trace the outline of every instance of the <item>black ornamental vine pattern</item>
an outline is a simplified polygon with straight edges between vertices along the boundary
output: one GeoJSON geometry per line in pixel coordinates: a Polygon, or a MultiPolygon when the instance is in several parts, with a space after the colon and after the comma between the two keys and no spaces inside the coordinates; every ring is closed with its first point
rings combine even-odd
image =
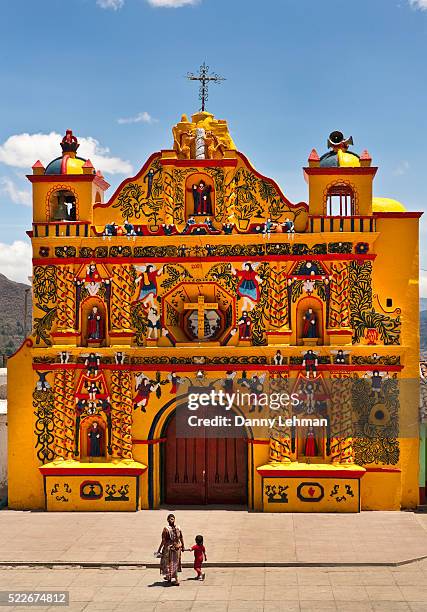
{"type": "Polygon", "coordinates": [[[260,298],[254,310],[250,313],[251,315],[253,325],[252,330],[252,341],[253,345],[258,346],[266,345],[267,343],[265,332],[266,327],[265,322],[269,319],[270,309],[269,292],[268,283],[270,275],[270,266],[266,263],[261,263],[257,270],[257,275],[261,278],[260,289],[260,298]]]}
{"type": "Polygon", "coordinates": [[[372,391],[372,385],[368,378],[354,379],[352,390],[352,401],[354,413],[354,434],[353,443],[356,464],[365,465],[373,463],[394,465],[398,463],[400,454],[398,438],[399,432],[399,379],[394,378],[384,378],[381,387],[381,393],[372,391]]]}
{"type": "Polygon", "coordinates": [[[42,463],[46,463],[51,461],[56,457],[53,449],[54,439],[54,423],[53,419],[54,405],[54,392],[52,388],[44,391],[35,390],[33,393],[33,402],[34,414],[36,418],[35,425],[35,429],[37,456],[42,463]]]}
{"type": "Polygon", "coordinates": [[[138,220],[144,217],[147,221],[153,225],[157,224],[159,220],[160,211],[163,205],[162,190],[163,192],[162,181],[162,167],[158,159],[153,162],[149,171],[154,173],[154,178],[147,198],[147,188],[142,184],[136,182],[132,182],[126,185],[120,193],[112,208],[119,208],[124,220],[134,219],[138,220]]]}
{"type": "Polygon", "coordinates": [[[35,307],[44,314],[34,317],[33,333],[38,345],[42,341],[48,345],[52,344],[50,334],[56,315],[57,284],[56,271],[56,267],[52,265],[46,266],[35,266],[33,272],[33,294],[36,302],[35,307]]]}
{"type": "Polygon", "coordinates": [[[226,217],[225,202],[225,194],[224,190],[225,186],[224,182],[225,178],[224,171],[222,168],[207,168],[206,170],[209,175],[213,178],[215,186],[215,219],[218,221],[225,221],[226,217]]]}
{"type": "Polygon", "coordinates": [[[353,344],[359,343],[368,329],[373,329],[377,330],[380,339],[386,345],[400,345],[401,323],[400,315],[393,317],[382,313],[376,312],[373,306],[372,291],[372,261],[352,261],[350,264],[350,301],[351,323],[354,331],[353,338],[353,344]]]}

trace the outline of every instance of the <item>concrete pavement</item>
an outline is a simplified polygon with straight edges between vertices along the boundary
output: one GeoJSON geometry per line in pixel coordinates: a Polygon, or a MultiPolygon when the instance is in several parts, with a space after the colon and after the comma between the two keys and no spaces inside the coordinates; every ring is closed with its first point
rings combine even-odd
{"type": "MultiPolygon", "coordinates": [[[[416,514],[409,512],[365,512],[358,514],[273,514],[249,513],[245,511],[216,509],[204,510],[174,509],[187,546],[193,544],[196,533],[204,536],[209,553],[208,561],[213,564],[315,564],[395,564],[427,556],[427,514],[416,514]]],[[[169,509],[134,513],[59,513],[0,511],[0,562],[14,562],[119,563],[157,564],[152,552],[157,549],[169,509]]],[[[184,561],[192,562],[187,552],[184,561]]]]}
{"type": "MultiPolygon", "coordinates": [[[[402,611],[423,612],[427,611],[427,562],[423,561],[397,568],[335,568],[323,569],[301,568],[214,569],[208,570],[205,582],[192,581],[193,570],[183,570],[180,587],[166,586],[156,570],[100,569],[0,569],[0,591],[33,590],[65,590],[70,592],[70,606],[64,609],[70,612],[118,611],[123,612],[182,612],[186,611],[221,612],[316,612],[320,611],[357,612],[393,612],[402,611]]],[[[37,611],[62,609],[57,607],[36,607],[37,611]]],[[[22,610],[23,607],[5,608],[5,610],[22,610]]]]}

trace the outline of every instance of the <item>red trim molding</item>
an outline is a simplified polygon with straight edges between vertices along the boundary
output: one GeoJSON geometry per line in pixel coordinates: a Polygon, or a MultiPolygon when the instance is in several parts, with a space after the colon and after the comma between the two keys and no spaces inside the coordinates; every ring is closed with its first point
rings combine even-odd
{"type": "Polygon", "coordinates": [[[187,167],[192,168],[196,166],[199,167],[236,167],[238,162],[237,158],[213,159],[200,159],[196,160],[166,158],[160,160],[161,165],[166,166],[172,166],[187,167]]]}
{"type": "Polygon", "coordinates": [[[246,439],[247,444],[258,445],[269,445],[271,441],[267,440],[247,439],[246,439]]]}
{"type": "Polygon", "coordinates": [[[400,212],[392,211],[390,212],[374,212],[372,217],[379,218],[419,218],[425,213],[412,211],[400,212]]]}
{"type": "Polygon", "coordinates": [[[64,468],[38,467],[43,476],[90,476],[94,475],[101,476],[134,476],[143,474],[147,468],[90,468],[89,466],[86,468],[64,468]]]}
{"type": "Polygon", "coordinates": [[[162,438],[158,439],[151,439],[147,440],[137,439],[132,439],[132,444],[137,445],[152,445],[159,444],[165,442],[166,442],[167,438],[162,438]]]}
{"type": "Polygon", "coordinates": [[[134,336],[134,332],[130,331],[110,331],[109,334],[110,337],[130,337],[134,336]]]}
{"type": "Polygon", "coordinates": [[[402,470],[400,468],[382,467],[367,467],[365,468],[367,472],[378,473],[401,473],[402,470]]]}
{"type": "MultiPolygon", "coordinates": [[[[310,259],[310,261],[349,260],[370,260],[372,261],[376,259],[377,254],[367,254],[363,255],[355,254],[327,254],[323,255],[270,255],[248,256],[225,256],[199,257],[189,256],[185,257],[185,261],[190,263],[211,262],[220,262],[226,260],[240,261],[242,262],[251,261],[255,262],[260,261],[277,261],[281,262],[285,259],[288,261],[298,261],[310,259]]],[[[110,264],[116,264],[137,263],[140,261],[144,261],[163,263],[182,263],[184,257],[154,257],[150,258],[120,257],[114,258],[108,257],[106,258],[101,258],[103,263],[110,264]]],[[[33,258],[33,265],[61,265],[73,263],[76,264],[86,264],[92,260],[97,261],[98,258],[71,258],[33,258]]],[[[144,235],[144,242],[148,238],[144,235]]]]}
{"type": "MultiPolygon", "coordinates": [[[[102,364],[100,369],[105,370],[139,371],[144,370],[150,371],[191,372],[195,372],[201,369],[208,371],[227,371],[232,366],[235,371],[270,371],[274,372],[285,371],[302,371],[306,368],[302,365],[282,365],[282,366],[271,364],[238,364],[234,363],[222,364],[185,364],[157,363],[159,364],[102,364]]],[[[317,371],[330,371],[338,373],[356,371],[375,371],[380,367],[381,371],[394,372],[399,372],[403,370],[404,365],[378,366],[377,364],[371,365],[350,365],[322,364],[317,366],[317,371]]],[[[51,371],[65,369],[75,370],[76,369],[86,369],[84,363],[59,364],[61,363],[32,363],[33,370],[46,371],[51,371]]]]}
{"type": "Polygon", "coordinates": [[[365,473],[365,471],[353,469],[321,470],[312,470],[308,469],[304,470],[288,470],[286,468],[278,470],[271,470],[257,469],[257,472],[262,476],[272,478],[278,477],[295,478],[308,478],[306,477],[315,478],[336,478],[357,479],[361,479],[365,473]]]}
{"type": "Polygon", "coordinates": [[[378,167],[304,167],[303,170],[307,175],[334,175],[338,176],[353,175],[369,175],[373,176],[377,173],[378,167]]]}
{"type": "Polygon", "coordinates": [[[55,175],[25,175],[31,183],[40,183],[45,182],[52,183],[89,182],[93,182],[102,189],[105,190],[109,188],[111,185],[98,175],[96,174],[59,174],[55,175]]]}

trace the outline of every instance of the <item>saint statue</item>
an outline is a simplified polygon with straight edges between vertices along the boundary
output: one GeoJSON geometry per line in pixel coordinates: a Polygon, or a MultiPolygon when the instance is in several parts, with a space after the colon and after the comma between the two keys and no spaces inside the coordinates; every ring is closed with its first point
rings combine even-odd
{"type": "Polygon", "coordinates": [[[191,190],[193,196],[194,210],[194,215],[212,215],[212,202],[211,195],[212,187],[201,180],[198,185],[193,183],[191,190]]]}
{"type": "Polygon", "coordinates": [[[318,456],[318,452],[317,443],[314,431],[314,429],[311,425],[308,429],[304,445],[304,455],[307,457],[313,457],[318,456]]]}
{"type": "Polygon", "coordinates": [[[102,283],[102,279],[98,271],[95,263],[91,263],[87,268],[86,272],[85,281],[85,286],[91,296],[97,295],[102,283]]]}
{"type": "Polygon", "coordinates": [[[88,456],[92,458],[93,457],[98,457],[102,456],[101,449],[102,438],[103,434],[102,430],[99,426],[97,421],[94,421],[92,425],[88,431],[88,437],[89,441],[88,448],[88,456]]]}
{"type": "Polygon", "coordinates": [[[309,308],[304,315],[303,334],[303,338],[318,338],[317,331],[317,318],[312,308],[309,308]]]}
{"type": "Polygon", "coordinates": [[[239,328],[239,339],[243,340],[247,340],[251,338],[251,327],[252,321],[247,311],[243,311],[240,319],[238,320],[237,324],[239,328]]]}
{"type": "Polygon", "coordinates": [[[103,320],[97,306],[93,306],[93,307],[88,317],[87,338],[88,340],[99,341],[103,340],[103,320]]]}

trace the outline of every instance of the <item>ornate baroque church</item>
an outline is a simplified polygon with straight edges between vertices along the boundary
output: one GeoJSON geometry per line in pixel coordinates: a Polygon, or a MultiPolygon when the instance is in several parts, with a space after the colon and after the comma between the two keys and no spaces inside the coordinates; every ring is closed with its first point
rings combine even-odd
{"type": "MultiPolygon", "coordinates": [[[[423,496],[425,483],[419,482],[418,377],[418,213],[408,212],[397,201],[372,197],[376,169],[367,150],[359,155],[352,150],[353,140],[336,131],[330,135],[323,156],[312,150],[303,172],[308,185],[308,203],[291,203],[274,180],[259,174],[232,141],[227,123],[203,110],[173,126],[173,148],[152,154],[137,175],[122,182],[107,200],[105,193],[110,186],[89,160],[78,156],[79,140],[68,129],[61,143],[62,154],[45,167],[37,160],[28,178],[33,188],[33,225],[29,233],[33,250],[33,331],[9,362],[9,507],[17,509],[136,511],[166,504],[240,504],[257,511],[354,512],[364,509],[414,508],[423,496]],[[327,424],[317,428],[283,423],[262,432],[247,426],[242,437],[179,437],[176,414],[196,380],[199,388],[251,391],[256,395],[279,388],[302,399],[292,415],[317,417],[327,424]]],[[[281,406],[280,416],[291,417],[291,407],[281,406]]]]}

